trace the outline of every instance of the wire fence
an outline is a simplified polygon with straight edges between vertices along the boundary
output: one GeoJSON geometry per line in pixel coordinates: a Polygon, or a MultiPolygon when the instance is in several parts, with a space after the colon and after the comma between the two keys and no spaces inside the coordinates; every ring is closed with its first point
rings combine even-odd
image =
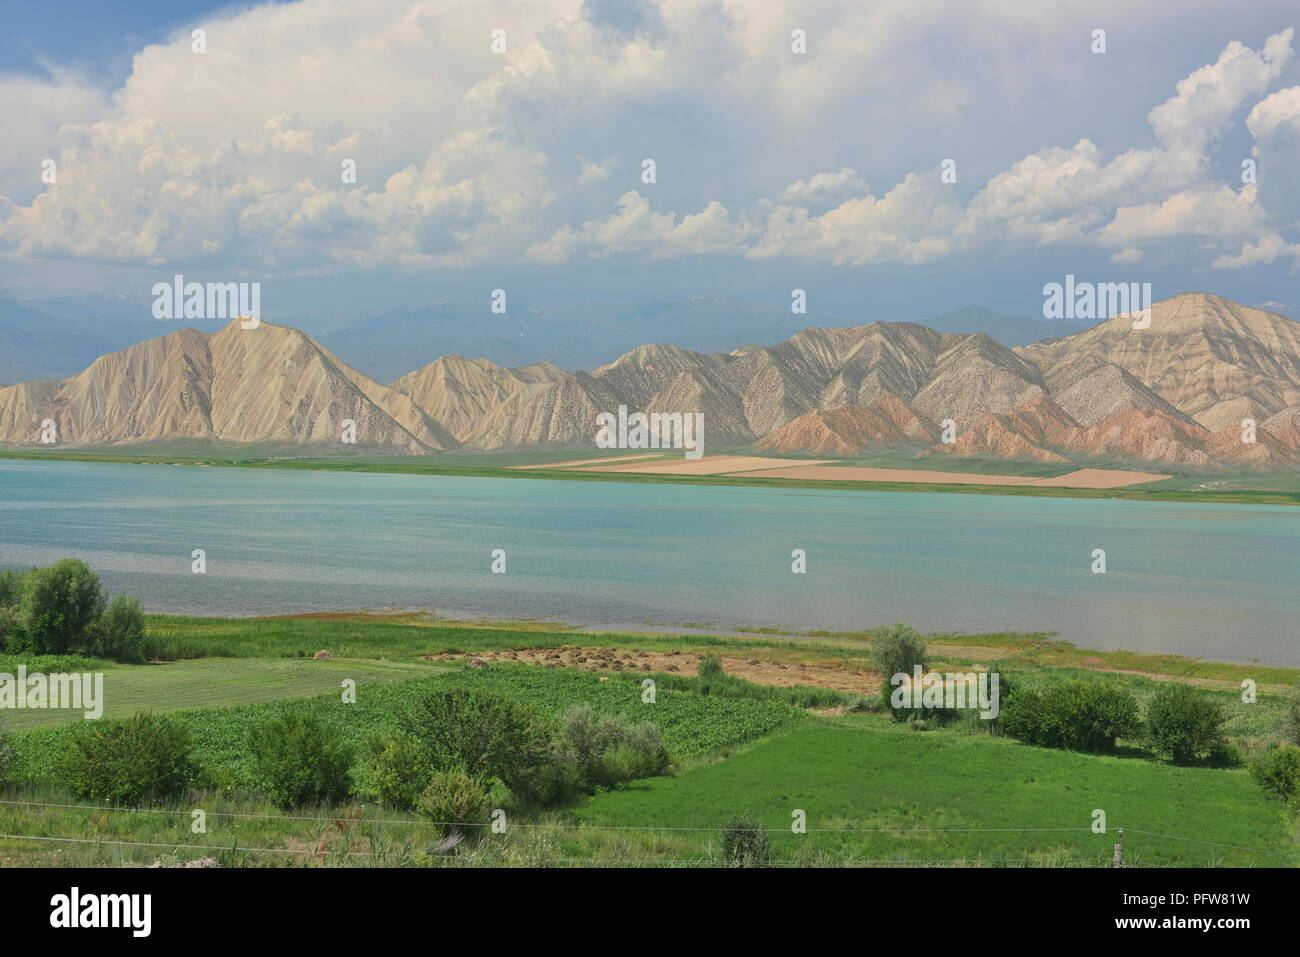
{"type": "MultiPolygon", "coordinates": [[[[254,813],[197,809],[125,808],[113,806],[6,800],[0,799],[0,806],[55,811],[74,811],[101,814],[192,816],[195,810],[202,810],[205,817],[238,821],[270,821],[293,825],[329,824],[344,828],[378,825],[414,829],[456,829],[489,828],[502,832],[517,829],[527,831],[725,834],[727,827],[546,822],[512,822],[504,826],[482,821],[464,822],[393,818],[372,818],[350,814],[324,816],[254,813]]],[[[1213,849],[1260,855],[1281,862],[1300,863],[1300,853],[1252,847],[1135,828],[1111,828],[1099,833],[1086,826],[986,827],[808,827],[796,832],[788,827],[757,828],[767,834],[824,835],[874,835],[900,839],[925,835],[1087,833],[1122,841],[1125,835],[1187,843],[1213,849]]],[[[1129,860],[1125,860],[1117,844],[1114,855],[1059,857],[1008,852],[1000,857],[826,859],[823,855],[814,860],[773,859],[765,862],[770,866],[899,867],[1013,866],[1059,866],[1106,867],[1129,866],[1134,862],[1130,843],[1129,860]]],[[[206,844],[136,841],[107,838],[0,833],[0,840],[192,852],[197,851],[338,858],[375,858],[382,856],[373,849],[360,851],[326,846],[287,848],[241,846],[236,840],[230,844],[206,844]]],[[[570,865],[671,867],[720,866],[726,862],[710,854],[695,858],[669,857],[547,857],[547,863],[570,865]]]]}

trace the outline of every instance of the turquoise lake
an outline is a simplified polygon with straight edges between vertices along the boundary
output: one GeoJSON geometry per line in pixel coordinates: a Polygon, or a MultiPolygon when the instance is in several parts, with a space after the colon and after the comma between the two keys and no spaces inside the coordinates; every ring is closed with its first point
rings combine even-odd
{"type": "Polygon", "coordinates": [[[148,611],[238,616],[365,608],[422,608],[444,614],[501,618],[552,617],[581,624],[702,623],[721,628],[769,626],[795,631],[862,628],[901,619],[928,631],[1050,631],[1083,647],[1184,653],[1222,660],[1300,665],[1300,511],[1288,507],[927,493],[749,488],[0,460],[0,567],[42,565],[70,555],[88,560],[111,590],[139,595],[148,611]],[[807,552],[807,574],[791,573],[793,549],[807,552]],[[1106,550],[1107,573],[1091,572],[1093,549],[1106,550]],[[506,551],[506,574],[491,573],[493,549],[506,551]],[[195,548],[206,551],[207,574],[190,571],[195,548]]]}

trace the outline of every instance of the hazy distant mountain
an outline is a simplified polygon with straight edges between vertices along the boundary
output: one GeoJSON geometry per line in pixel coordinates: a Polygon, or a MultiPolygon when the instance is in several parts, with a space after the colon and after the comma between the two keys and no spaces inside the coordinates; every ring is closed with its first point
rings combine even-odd
{"type": "Polygon", "coordinates": [[[980,306],[970,306],[921,321],[928,327],[940,332],[969,334],[982,331],[999,343],[1009,348],[1029,344],[1044,339],[1069,335],[1087,328],[1090,323],[1064,320],[1052,320],[997,313],[980,306]]]}
{"type": "Polygon", "coordinates": [[[356,423],[357,445],[407,453],[451,449],[592,448],[597,414],[626,404],[630,410],[703,413],[707,445],[748,445],[767,451],[849,455],[888,450],[926,456],[981,456],[1060,462],[1104,458],[1208,468],[1228,462],[1263,468],[1293,468],[1300,462],[1300,322],[1209,295],[1191,292],[1154,305],[1149,329],[1134,330],[1130,318],[1110,319],[1081,332],[1010,350],[986,333],[942,333],[918,324],[877,322],[845,328],[807,328],[776,344],[708,352],[660,344],[640,345],[589,372],[567,372],[547,361],[509,369],[482,358],[441,357],[385,386],[351,367],[301,331],[267,324],[246,331],[236,322],[211,335],[188,329],[101,357],[73,378],[0,388],[0,442],[36,445],[43,418],[56,421],[61,444],[76,446],[176,438],[338,445],[345,419],[356,423]],[[1242,442],[1243,419],[1254,420],[1255,442],[1242,442]]]}
{"type": "Polygon", "coordinates": [[[506,315],[492,314],[487,301],[457,301],[416,308],[400,307],[319,337],[321,343],[345,361],[382,381],[392,380],[439,357],[452,354],[485,358],[497,365],[519,365],[546,361],[571,371],[605,364],[646,341],[671,341],[685,348],[707,351],[732,349],[738,341],[778,342],[820,318],[793,314],[788,306],[727,300],[714,297],[697,297],[687,301],[626,304],[599,302],[545,305],[509,306],[506,315]]]}
{"type": "Polygon", "coordinates": [[[0,383],[47,378],[63,378],[84,368],[102,354],[120,349],[160,333],[160,323],[108,321],[101,317],[76,319],[42,312],[10,299],[0,299],[0,383]]]}
{"type": "MultiPolygon", "coordinates": [[[[775,344],[810,326],[843,326],[843,320],[824,315],[795,314],[784,304],[746,302],[712,297],[696,297],[684,302],[511,305],[506,315],[492,315],[487,300],[446,302],[420,307],[398,307],[373,317],[317,316],[273,317],[277,324],[303,329],[347,364],[380,381],[391,381],[448,354],[482,357],[499,366],[516,366],[545,361],[568,370],[595,368],[648,341],[666,341],[700,352],[729,351],[739,343],[775,344]]],[[[150,297],[107,297],[0,300],[0,383],[71,377],[100,356],[175,330],[177,324],[153,319],[150,297]]],[[[939,332],[986,333],[1007,347],[1079,331],[1085,324],[1054,322],[1000,314],[970,306],[924,322],[939,332]]]]}

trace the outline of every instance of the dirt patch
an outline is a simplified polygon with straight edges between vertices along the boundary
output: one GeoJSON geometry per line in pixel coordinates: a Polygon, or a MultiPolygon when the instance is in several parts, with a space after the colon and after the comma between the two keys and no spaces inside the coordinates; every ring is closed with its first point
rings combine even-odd
{"type": "MultiPolygon", "coordinates": [[[[479,661],[489,664],[518,663],[550,668],[569,667],[605,675],[627,671],[644,673],[665,672],[694,676],[704,655],[697,653],[676,651],[650,652],[638,649],[618,649],[599,647],[564,646],[544,649],[513,649],[463,654],[445,654],[425,656],[426,660],[446,662],[467,661],[473,667],[479,661]]],[[[880,678],[871,672],[742,657],[721,657],[724,672],[758,684],[783,687],[802,685],[866,695],[876,694],[880,687],[880,678]]]]}
{"type": "Polygon", "coordinates": [[[756,477],[848,481],[980,485],[1096,489],[1112,489],[1170,478],[1170,475],[1131,471],[1099,469],[1079,469],[1062,476],[1047,478],[1041,477],[949,472],[914,469],[893,469],[851,466],[830,466],[806,463],[794,466],[744,471],[746,477],[756,477]]]}
{"type": "MultiPolygon", "coordinates": [[[[732,455],[719,455],[690,459],[683,458],[666,461],[585,467],[584,471],[677,475],[710,475],[728,473],[743,474],[751,471],[778,468],[789,463],[790,459],[732,455]]],[[[834,460],[800,460],[802,464],[818,465],[834,460]]]]}

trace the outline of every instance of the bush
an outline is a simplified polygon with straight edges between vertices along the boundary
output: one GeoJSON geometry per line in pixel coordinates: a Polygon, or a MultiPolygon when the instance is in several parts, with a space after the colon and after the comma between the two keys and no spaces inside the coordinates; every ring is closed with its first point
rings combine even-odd
{"type": "Polygon", "coordinates": [[[581,704],[570,708],[562,718],[559,739],[560,760],[573,768],[571,779],[576,789],[587,793],[597,787],[609,787],[621,782],[660,774],[667,766],[669,758],[657,728],[650,721],[632,725],[619,717],[597,717],[589,705],[581,704]]]}
{"type": "Polygon", "coordinates": [[[123,662],[139,662],[144,661],[143,650],[145,633],[145,618],[138,598],[131,598],[120,592],[108,606],[99,620],[90,626],[91,652],[98,657],[110,658],[123,662]]]}
{"type": "Polygon", "coordinates": [[[102,614],[106,601],[98,576],[85,562],[77,559],[63,559],[49,567],[34,569],[25,577],[20,605],[20,623],[33,650],[38,653],[62,654],[86,650],[88,629],[102,614]]]}
{"type": "Polygon", "coordinates": [[[427,786],[433,773],[425,753],[417,740],[408,735],[399,735],[395,737],[373,741],[371,747],[370,790],[382,804],[404,810],[413,810],[421,793],[427,786]]]}
{"type": "Polygon", "coordinates": [[[31,644],[21,626],[21,617],[20,608],[16,605],[6,605],[0,604],[0,651],[12,654],[30,654],[32,650],[31,644]]]}
{"type": "Polygon", "coordinates": [[[64,787],[80,797],[104,800],[114,805],[137,806],[147,801],[159,801],[181,795],[193,780],[197,769],[192,754],[192,743],[188,732],[181,723],[166,715],[139,712],[129,719],[81,723],[72,731],[69,749],[59,759],[59,776],[64,787]]]}
{"type": "Polygon", "coordinates": [[[3,716],[0,714],[0,784],[3,784],[5,780],[6,769],[13,755],[12,743],[10,737],[3,729],[3,716]]]}
{"type": "Polygon", "coordinates": [[[1285,742],[1292,745],[1300,746],[1300,683],[1291,688],[1287,695],[1281,730],[1282,736],[1285,742]]]}
{"type": "Polygon", "coordinates": [[[1117,738],[1133,736],[1139,726],[1137,701],[1127,690],[1107,682],[1085,681],[1067,681],[1040,691],[1018,689],[1002,698],[998,730],[1030,744],[1096,753],[1114,751],[1117,738]]]}
{"type": "Polygon", "coordinates": [[[905,720],[911,716],[912,708],[894,709],[890,698],[896,686],[892,683],[893,676],[899,674],[913,675],[915,667],[919,665],[924,670],[928,662],[925,643],[920,633],[906,623],[898,622],[891,626],[883,626],[874,630],[871,637],[870,658],[872,667],[882,675],[881,698],[885,706],[897,720],[905,720]]]}
{"type": "Polygon", "coordinates": [[[622,738],[612,751],[606,753],[603,763],[607,775],[610,779],[619,781],[634,780],[661,775],[669,764],[669,755],[657,727],[652,722],[644,721],[625,727],[622,738]]]}
{"type": "Polygon", "coordinates": [[[257,765],[264,791],[281,808],[288,809],[312,804],[337,803],[347,796],[350,787],[349,770],[354,755],[336,730],[326,725],[313,715],[295,711],[288,711],[255,727],[249,737],[250,750],[257,765]]]}
{"type": "Polygon", "coordinates": [[[28,573],[26,570],[12,569],[0,569],[0,606],[15,606],[20,603],[23,589],[23,584],[28,573]]]}
{"type": "Polygon", "coordinates": [[[1176,762],[1189,762],[1204,754],[1213,753],[1225,744],[1222,729],[1226,717],[1220,704],[1186,684],[1172,684],[1161,688],[1152,697],[1147,706],[1147,722],[1153,746],[1157,751],[1170,757],[1176,762]]]}
{"type": "Polygon", "coordinates": [[[548,761],[551,728],[536,712],[498,694],[461,687],[427,691],[402,718],[403,729],[419,742],[430,768],[440,772],[458,769],[475,778],[499,777],[511,789],[526,788],[533,772],[548,761]]]}
{"type": "Polygon", "coordinates": [[[708,651],[700,661],[697,668],[697,673],[699,677],[706,678],[724,673],[720,657],[714,651],[708,651]]]}
{"type": "Polygon", "coordinates": [[[771,856],[771,846],[765,827],[755,816],[748,814],[742,814],[731,817],[723,826],[722,850],[724,859],[730,866],[753,867],[763,867],[769,864],[771,856]]]}
{"type": "Polygon", "coordinates": [[[1279,797],[1288,804],[1300,794],[1300,747],[1289,745],[1271,749],[1250,765],[1251,777],[1263,788],[1279,797]]]}
{"type": "Polygon", "coordinates": [[[417,808],[420,813],[434,823],[441,825],[444,835],[460,831],[459,825],[465,825],[470,837],[476,837],[483,829],[480,825],[488,824],[492,810],[487,790],[478,781],[459,769],[435,773],[417,801],[417,808]]]}

